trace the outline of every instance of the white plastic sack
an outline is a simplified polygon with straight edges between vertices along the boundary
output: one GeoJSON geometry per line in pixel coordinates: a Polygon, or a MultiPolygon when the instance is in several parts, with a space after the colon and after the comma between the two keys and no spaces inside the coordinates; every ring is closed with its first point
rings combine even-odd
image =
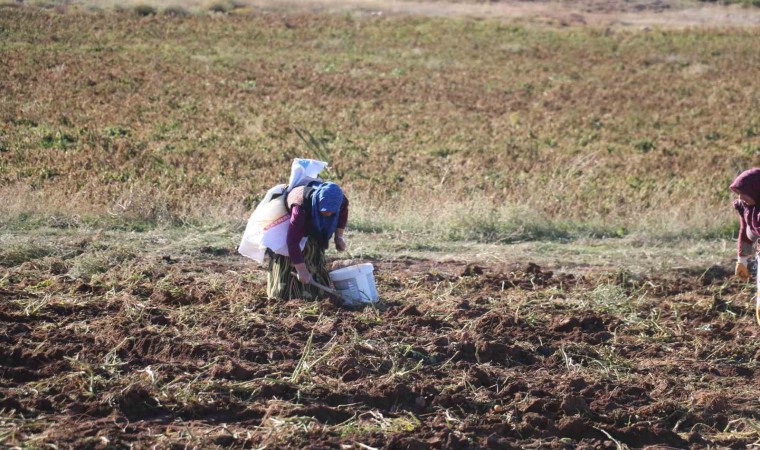
{"type": "MultiPolygon", "coordinates": [[[[279,185],[269,190],[262,201],[256,208],[249,219],[240,244],[238,248],[239,253],[261,264],[264,260],[267,248],[271,249],[274,253],[289,257],[287,238],[290,222],[290,215],[281,196],[271,199],[276,194],[286,195],[286,185],[279,185]]],[[[302,251],[304,248],[307,240],[305,236],[299,244],[302,251]]]]}
{"type": "Polygon", "coordinates": [[[284,254],[287,255],[287,234],[290,217],[282,197],[271,199],[276,194],[285,194],[285,185],[278,185],[269,190],[262,201],[256,208],[249,219],[238,250],[241,254],[262,264],[267,247],[281,255],[284,247],[284,254]]]}
{"type": "Polygon", "coordinates": [[[296,187],[305,185],[313,181],[322,181],[318,177],[319,173],[326,167],[329,166],[327,162],[317,160],[296,158],[292,163],[290,177],[288,185],[288,191],[289,191],[296,187]]]}

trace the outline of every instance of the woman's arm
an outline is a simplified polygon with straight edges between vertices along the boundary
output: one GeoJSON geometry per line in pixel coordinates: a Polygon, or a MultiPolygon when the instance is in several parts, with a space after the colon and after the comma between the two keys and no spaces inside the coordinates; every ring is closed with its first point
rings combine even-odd
{"type": "MultiPolygon", "coordinates": [[[[348,214],[349,200],[344,196],[340,211],[337,225],[337,229],[344,230],[347,224],[348,214]]],[[[341,233],[342,236],[342,230],[341,233]]]]}
{"type": "Polygon", "coordinates": [[[348,198],[344,196],[343,202],[340,209],[337,227],[335,233],[334,239],[335,245],[337,250],[341,252],[346,250],[347,246],[345,241],[343,237],[344,231],[347,224],[348,214],[348,207],[349,203],[348,198]]]}
{"type": "Polygon", "coordinates": [[[291,210],[290,224],[286,240],[290,259],[294,265],[304,263],[304,256],[300,246],[301,239],[306,236],[306,213],[301,209],[301,205],[293,204],[291,210]]]}
{"type": "Polygon", "coordinates": [[[753,245],[746,233],[747,229],[747,225],[744,216],[744,206],[742,202],[738,200],[733,204],[739,215],[740,226],[737,247],[737,251],[738,255],[735,270],[735,276],[739,279],[745,282],[749,281],[750,275],[748,268],[748,261],[751,255],[753,245]]]}
{"type": "Polygon", "coordinates": [[[753,247],[753,243],[747,236],[747,226],[744,217],[744,204],[739,200],[734,201],[734,207],[737,211],[739,215],[739,225],[740,223],[739,234],[737,244],[737,255],[741,258],[747,258],[752,256],[753,247]]]}

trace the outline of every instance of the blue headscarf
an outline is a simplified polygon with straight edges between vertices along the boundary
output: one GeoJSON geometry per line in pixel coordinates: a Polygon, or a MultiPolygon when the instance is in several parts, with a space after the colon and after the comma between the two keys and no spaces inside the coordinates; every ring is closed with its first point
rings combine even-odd
{"type": "Polygon", "coordinates": [[[312,193],[311,208],[312,234],[317,237],[322,245],[327,246],[337,226],[341,207],[344,199],[344,195],[341,189],[337,184],[330,182],[325,182],[318,184],[314,183],[310,185],[313,189],[312,193]],[[320,211],[329,211],[333,213],[330,217],[321,216],[320,211]]]}

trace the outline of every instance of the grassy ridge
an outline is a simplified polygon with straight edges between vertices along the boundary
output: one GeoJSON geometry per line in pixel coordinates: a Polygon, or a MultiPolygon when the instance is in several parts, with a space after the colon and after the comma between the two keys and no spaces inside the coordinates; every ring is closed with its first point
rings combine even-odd
{"type": "Polygon", "coordinates": [[[362,229],[428,229],[445,238],[497,241],[523,238],[626,234],[711,236],[731,233],[727,185],[736,174],[756,162],[760,147],[760,55],[756,50],[758,31],[714,30],[627,32],[584,28],[552,29],[464,19],[254,15],[202,17],[137,17],[131,14],[72,14],[5,8],[0,15],[0,57],[9,68],[0,72],[0,195],[7,200],[0,208],[0,220],[7,225],[45,219],[67,224],[95,219],[101,223],[243,223],[251,206],[269,185],[285,181],[292,157],[310,156],[293,130],[307,129],[320,141],[335,166],[334,175],[354,198],[353,223],[362,229]]]}

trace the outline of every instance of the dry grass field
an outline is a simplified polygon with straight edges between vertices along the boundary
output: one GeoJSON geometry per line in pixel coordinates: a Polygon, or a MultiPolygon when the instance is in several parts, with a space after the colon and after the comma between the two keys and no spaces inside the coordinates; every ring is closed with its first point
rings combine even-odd
{"type": "Polygon", "coordinates": [[[557,28],[452,18],[254,14],[175,17],[161,14],[141,17],[130,10],[119,13],[71,13],[7,7],[2,10],[2,117],[0,183],[5,202],[0,211],[2,223],[79,220],[150,226],[172,224],[240,224],[263,189],[286,179],[292,157],[312,156],[293,130],[305,129],[319,141],[335,168],[333,175],[357,199],[356,224],[363,229],[414,229],[448,237],[496,241],[527,237],[604,236],[634,232],[655,236],[726,236],[730,230],[727,185],[737,172],[755,163],[760,146],[758,29],[620,30],[581,27],[557,28]]]}
{"type": "Polygon", "coordinates": [[[756,9],[697,7],[717,21],[706,27],[685,20],[667,28],[668,11],[697,11],[691,3],[564,3],[551,15],[526,3],[434,2],[258,2],[243,2],[0,2],[0,446],[12,448],[338,448],[350,449],[600,448],[744,448],[760,445],[760,328],[753,321],[753,286],[732,279],[735,226],[727,185],[737,173],[760,162],[760,32],[756,9]],[[294,157],[326,157],[333,165],[329,176],[344,186],[351,200],[348,255],[327,254],[333,267],[372,261],[382,302],[361,310],[340,309],[328,300],[273,302],[266,298],[264,271],[235,252],[246,218],[268,186],[284,181],[294,157]]]}

